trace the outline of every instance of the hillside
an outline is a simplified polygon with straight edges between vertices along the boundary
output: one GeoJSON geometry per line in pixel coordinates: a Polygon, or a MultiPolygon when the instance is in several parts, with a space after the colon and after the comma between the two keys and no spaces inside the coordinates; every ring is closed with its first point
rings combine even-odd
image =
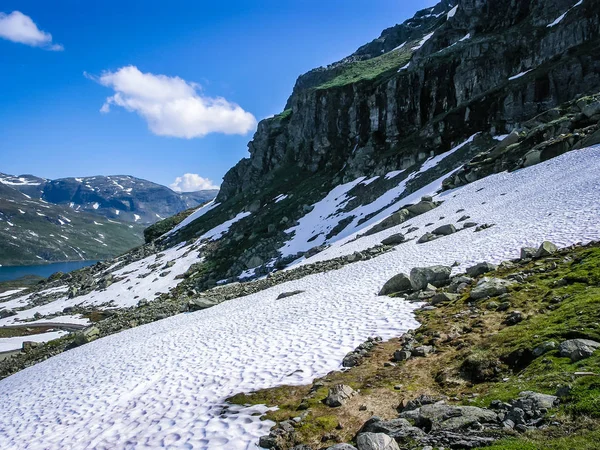
{"type": "Polygon", "coordinates": [[[66,275],[57,275],[31,288],[0,293],[0,388],[8,400],[0,403],[0,448],[17,448],[24,441],[34,448],[154,448],[247,449],[259,446],[279,450],[386,450],[438,448],[550,449],[593,449],[598,436],[598,287],[600,218],[600,0],[444,1],[395,26],[341,61],[300,76],[283,113],[261,122],[249,146],[250,156],[230,169],[215,200],[158,222],[145,233],[145,244],[120,256],[66,275]]]}
{"type": "Polygon", "coordinates": [[[111,258],[143,243],[143,231],[146,226],[207,202],[215,197],[217,191],[202,191],[190,193],[177,193],[165,187],[148,181],[126,176],[76,178],[49,180],[27,175],[16,177],[0,173],[0,265],[18,265],[60,261],[83,260],[102,260],[111,258]]]}

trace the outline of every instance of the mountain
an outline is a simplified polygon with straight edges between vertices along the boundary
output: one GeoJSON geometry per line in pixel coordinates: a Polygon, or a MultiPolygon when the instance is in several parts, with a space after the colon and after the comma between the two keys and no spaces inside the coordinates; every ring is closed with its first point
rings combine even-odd
{"type": "Polygon", "coordinates": [[[84,211],[116,220],[145,224],[151,224],[185,210],[205,203],[215,197],[219,190],[206,190],[188,193],[177,193],[166,187],[149,181],[129,176],[102,176],[49,180],[29,175],[13,176],[0,173],[0,183],[10,186],[33,198],[38,198],[50,203],[67,206],[78,211],[84,211]]]}
{"type": "Polygon", "coordinates": [[[282,114],[262,121],[249,145],[250,155],[228,171],[216,200],[150,227],[145,244],[114,259],[68,274],[58,274],[28,290],[0,292],[0,348],[12,357],[0,362],[0,388],[9,400],[0,404],[0,447],[18,449],[22,442],[41,448],[159,446],[214,448],[333,449],[342,441],[347,449],[391,448],[590,448],[599,436],[597,369],[600,365],[599,243],[600,226],[600,0],[446,0],[391,28],[344,60],[300,76],[282,114]]]}
{"type": "Polygon", "coordinates": [[[78,260],[97,260],[111,258],[141,244],[143,240],[143,230],[148,225],[212,200],[218,191],[213,190],[179,194],[158,184],[128,176],[113,176],[49,180],[29,175],[14,176],[0,173],[0,265],[36,264],[43,262],[78,260]]]}

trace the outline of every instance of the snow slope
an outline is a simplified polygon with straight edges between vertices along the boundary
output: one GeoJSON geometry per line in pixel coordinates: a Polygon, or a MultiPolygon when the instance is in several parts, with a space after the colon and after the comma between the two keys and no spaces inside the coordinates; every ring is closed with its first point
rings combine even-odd
{"type": "MultiPolygon", "coordinates": [[[[267,432],[270,424],[258,421],[253,409],[229,412],[222,407],[225,398],[238,392],[285,384],[305,383],[338,367],[344,355],[371,335],[390,338],[418,325],[411,312],[415,306],[398,299],[375,295],[389,277],[417,266],[486,261],[495,262],[518,255],[518,248],[548,239],[562,245],[600,238],[600,201],[597,195],[600,185],[600,147],[565,154],[545,163],[510,174],[498,174],[439,196],[444,205],[411,221],[423,233],[426,222],[455,223],[461,208],[475,221],[497,225],[477,234],[471,229],[421,245],[409,242],[377,258],[344,266],[340,270],[316,274],[195,313],[180,315],[113,335],[59,355],[0,381],[0,449],[46,449],[85,448],[104,449],[145,448],[254,449],[259,436],[267,432]],[[305,293],[276,301],[278,293],[304,289],[305,293]]],[[[362,249],[403,228],[398,227],[348,243],[340,241],[308,262],[362,249]]]]}

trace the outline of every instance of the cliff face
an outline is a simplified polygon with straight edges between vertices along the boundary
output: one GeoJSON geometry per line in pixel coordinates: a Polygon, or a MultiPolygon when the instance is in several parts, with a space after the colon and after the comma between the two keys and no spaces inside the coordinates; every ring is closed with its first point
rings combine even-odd
{"type": "Polygon", "coordinates": [[[325,69],[318,69],[300,77],[284,113],[261,122],[249,147],[250,158],[242,160],[226,174],[218,200],[224,202],[242,192],[259,192],[261,187],[271,182],[277,170],[291,165],[311,173],[323,170],[341,171],[344,181],[362,175],[381,174],[390,169],[406,168],[427,158],[432,153],[441,153],[475,132],[488,131],[492,134],[504,134],[521,127],[524,122],[545,111],[584,94],[600,91],[599,20],[600,0],[584,0],[580,5],[571,0],[459,0],[455,7],[452,1],[444,1],[431,10],[421,11],[411,20],[385,31],[380,38],[363,47],[348,58],[325,69]]]}

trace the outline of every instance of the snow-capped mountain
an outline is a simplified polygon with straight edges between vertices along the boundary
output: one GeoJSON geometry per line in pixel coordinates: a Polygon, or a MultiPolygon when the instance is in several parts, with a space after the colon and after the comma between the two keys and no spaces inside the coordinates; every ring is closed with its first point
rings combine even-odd
{"type": "MultiPolygon", "coordinates": [[[[0,368],[0,388],[7,400],[0,403],[0,448],[17,448],[25,440],[32,448],[152,448],[253,449],[274,423],[258,419],[268,406],[233,406],[227,402],[234,394],[266,388],[303,385],[340,368],[344,357],[373,335],[389,340],[419,326],[414,313],[440,287],[427,282],[409,295],[402,288],[391,291],[396,296],[378,295],[389,281],[420,267],[440,265],[468,292],[478,281],[461,273],[476,263],[500,264],[507,270],[523,258],[531,265],[508,280],[495,281],[501,286],[475,313],[472,299],[457,296],[464,310],[453,313],[461,340],[454,350],[466,356],[482,336],[464,337],[501,309],[496,300],[512,305],[507,286],[519,285],[515,292],[534,292],[524,284],[531,274],[539,274],[544,289],[532,315],[540,316],[570,298],[554,292],[572,282],[563,274],[558,282],[544,284],[544,274],[562,264],[579,264],[578,260],[562,255],[543,263],[526,255],[545,240],[563,247],[600,240],[600,54],[600,0],[551,0],[520,2],[504,0],[446,0],[393,27],[346,59],[300,77],[283,113],[261,122],[249,148],[251,154],[228,172],[217,198],[188,215],[169,222],[143,246],[113,259],[0,299],[0,327],[74,330],[48,345],[32,345],[0,368]]],[[[384,412],[393,414],[412,392],[397,380],[387,386],[384,412]]],[[[324,419],[312,428],[323,431],[318,442],[335,443],[331,433],[348,427],[324,419]]],[[[511,390],[530,389],[529,379],[512,372],[498,384],[511,383],[511,390]]],[[[298,411],[280,429],[291,434],[312,416],[298,411]]],[[[567,381],[573,384],[586,366],[565,366],[564,360],[548,360],[568,372],[567,381]]],[[[473,383],[457,370],[445,387],[463,387],[473,383]]],[[[272,449],[291,448],[295,441],[277,441],[283,432],[264,442],[272,449]]],[[[306,406],[315,410],[324,403],[313,396],[321,388],[307,389],[306,406]]],[[[0,341],[6,351],[19,352],[21,335],[0,341]]],[[[499,435],[507,431],[504,412],[492,413],[499,435]]],[[[107,190],[132,187],[120,178],[107,181],[107,190]]],[[[58,337],[40,332],[31,338],[40,342],[58,337]]],[[[522,312],[512,310],[523,322],[522,334],[530,330],[522,312]]],[[[371,413],[365,406],[362,424],[350,424],[356,433],[371,413]]],[[[443,387],[446,374],[438,367],[436,382],[443,387]]],[[[491,336],[513,324],[499,321],[491,336]]],[[[566,336],[588,337],[581,329],[573,329],[566,336]]],[[[468,431],[480,432],[485,425],[476,421],[468,431]]],[[[386,433],[388,449],[399,448],[386,433]]],[[[431,432],[431,422],[417,433],[431,432]]],[[[428,311],[440,309],[431,301],[428,311]]]]}
{"type": "Polygon", "coordinates": [[[67,206],[77,211],[84,211],[117,220],[142,224],[151,224],[185,210],[202,204],[214,198],[218,191],[210,190],[187,193],[177,193],[166,187],[149,181],[129,176],[100,176],[51,180],[41,178],[30,175],[13,176],[0,173],[0,183],[13,188],[35,199],[40,199],[49,203],[67,206]]]}

